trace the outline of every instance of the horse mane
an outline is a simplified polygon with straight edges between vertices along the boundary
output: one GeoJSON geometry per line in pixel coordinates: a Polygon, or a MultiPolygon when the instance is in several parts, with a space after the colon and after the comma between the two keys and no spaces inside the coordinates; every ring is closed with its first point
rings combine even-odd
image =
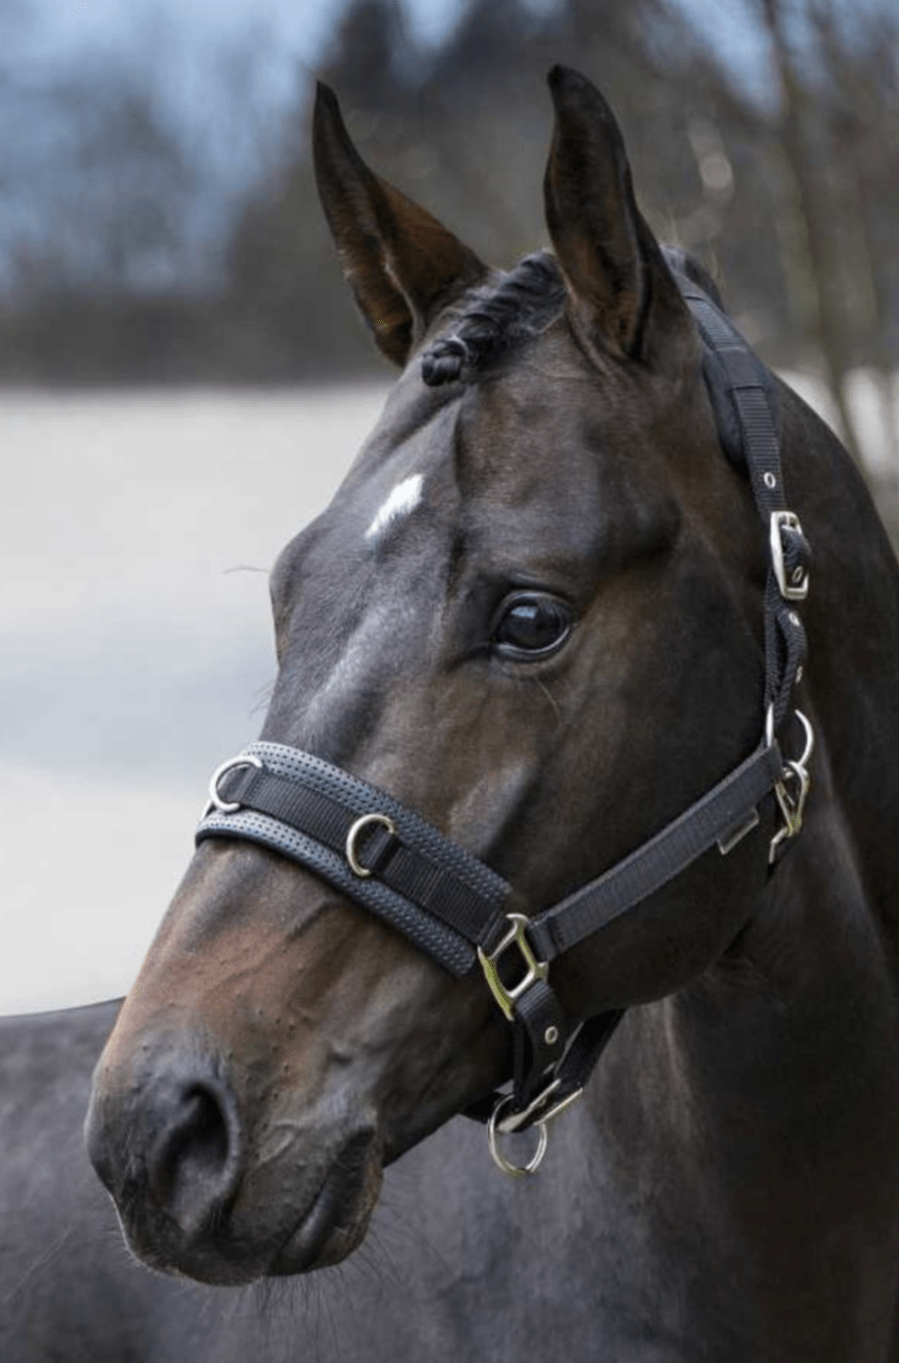
{"type": "MultiPolygon", "coordinates": [[[[477,377],[494,361],[522,342],[541,333],[561,311],[565,297],[565,285],[555,257],[546,250],[523,257],[511,271],[505,273],[489,293],[483,294],[458,319],[452,332],[434,341],[422,356],[422,379],[432,387],[477,377]]],[[[720,294],[711,274],[694,258],[679,248],[663,247],[663,255],[670,269],[693,280],[724,310],[720,294]]]]}
{"type": "Polygon", "coordinates": [[[566,291],[555,257],[544,251],[525,256],[511,271],[504,274],[497,285],[460,316],[452,333],[437,340],[426,350],[422,358],[422,376],[425,383],[433,387],[476,376],[501,355],[521,342],[540,333],[561,312],[566,291]]]}

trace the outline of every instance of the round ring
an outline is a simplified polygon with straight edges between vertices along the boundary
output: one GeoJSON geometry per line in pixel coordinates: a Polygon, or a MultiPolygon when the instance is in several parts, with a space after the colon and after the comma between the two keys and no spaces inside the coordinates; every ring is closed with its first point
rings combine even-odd
{"type": "Polygon", "coordinates": [[[505,1095],[496,1105],[489,1119],[487,1127],[488,1145],[493,1161],[501,1171],[512,1177],[523,1177],[535,1173],[541,1164],[545,1154],[548,1142],[546,1123],[537,1123],[538,1143],[535,1153],[525,1166],[517,1166],[508,1160],[499,1148],[496,1128],[501,1113],[511,1101],[511,1095],[505,1095]]]}
{"type": "Polygon", "coordinates": [[[234,768],[241,766],[252,766],[260,770],[263,769],[263,763],[257,756],[250,754],[244,754],[235,758],[229,759],[218,767],[211,778],[209,786],[209,798],[203,817],[209,814],[213,807],[224,813],[233,813],[241,808],[240,801],[230,802],[222,800],[218,793],[218,784],[225,773],[234,768]]]}
{"type": "MultiPolygon", "coordinates": [[[[805,747],[802,755],[797,764],[802,768],[806,767],[814,748],[814,732],[810,721],[802,711],[797,708],[793,712],[803,728],[805,740],[805,747]]],[[[768,748],[772,745],[774,737],[774,708],[772,703],[767,709],[765,724],[765,738],[768,748]]]]}
{"type": "Polygon", "coordinates": [[[794,713],[796,717],[800,722],[805,732],[805,749],[801,757],[796,765],[804,769],[806,768],[814,748],[814,734],[812,726],[805,714],[797,708],[794,713]]]}
{"type": "Polygon", "coordinates": [[[380,813],[370,813],[362,816],[353,823],[347,834],[345,848],[346,859],[353,873],[359,878],[368,878],[372,875],[372,871],[360,862],[356,854],[356,842],[361,831],[372,824],[376,824],[385,828],[390,835],[396,835],[396,828],[394,823],[387,815],[380,813]]]}

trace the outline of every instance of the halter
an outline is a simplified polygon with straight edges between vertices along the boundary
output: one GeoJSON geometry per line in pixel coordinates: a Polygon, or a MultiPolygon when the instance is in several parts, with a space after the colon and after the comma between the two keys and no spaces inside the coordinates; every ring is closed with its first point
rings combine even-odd
{"type": "Polygon", "coordinates": [[[755,504],[767,535],[769,558],[764,603],[765,679],[762,733],[758,747],[719,783],[626,858],[560,902],[528,917],[508,909],[512,892],[505,880],[386,792],[309,753],[276,743],[255,742],[215,772],[195,841],[222,838],[256,842],[311,870],[355,903],[389,923],[454,976],[463,977],[480,966],[491,993],[514,1031],[512,1088],[486,1095],[465,1114],[487,1123],[489,1147],[498,1167],[513,1175],[535,1172],[546,1150],[546,1125],[576,1100],[625,1011],[614,1009],[580,1021],[566,1018],[549,979],[553,961],[635,907],[715,846],[725,856],[760,823],[759,807],[773,792],[779,825],[770,840],[768,860],[772,867],[801,828],[810,782],[808,764],[814,742],[810,723],[799,710],[793,711],[804,733],[804,751],[796,758],[784,758],[777,738],[790,714],[793,686],[800,680],[807,640],[796,606],[807,595],[809,550],[796,515],[787,508],[783,490],[778,429],[771,376],[727,317],[692,280],[674,273],[703,341],[704,373],[725,453],[748,472],[755,504]],[[538,1148],[526,1166],[513,1165],[500,1148],[499,1137],[537,1127],[538,1148]]]}

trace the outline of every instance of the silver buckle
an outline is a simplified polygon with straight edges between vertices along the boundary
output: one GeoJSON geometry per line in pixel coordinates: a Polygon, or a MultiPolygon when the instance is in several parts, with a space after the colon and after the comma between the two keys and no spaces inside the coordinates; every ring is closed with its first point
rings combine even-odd
{"type": "Polygon", "coordinates": [[[771,512],[769,536],[772,565],[782,598],[789,601],[801,601],[807,597],[809,584],[809,573],[800,567],[795,569],[790,582],[787,581],[782,536],[783,529],[795,530],[801,534],[801,526],[798,518],[793,512],[785,510],[771,512]]]}
{"type": "Polygon", "coordinates": [[[511,913],[506,916],[511,927],[489,955],[478,946],[478,957],[488,985],[504,1015],[510,1022],[514,1020],[514,1004],[537,980],[546,981],[549,967],[548,963],[537,960],[525,935],[529,919],[520,913],[511,913]],[[499,958],[512,946],[517,947],[525,967],[525,974],[514,986],[506,986],[500,978],[498,967],[499,958]]]}

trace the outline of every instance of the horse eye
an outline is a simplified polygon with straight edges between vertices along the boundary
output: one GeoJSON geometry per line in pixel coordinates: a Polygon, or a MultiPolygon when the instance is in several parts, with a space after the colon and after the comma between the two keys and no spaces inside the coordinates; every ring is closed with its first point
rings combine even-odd
{"type": "Polygon", "coordinates": [[[522,594],[506,604],[493,631],[492,642],[501,654],[508,657],[525,657],[529,659],[547,656],[561,646],[569,634],[572,623],[570,608],[560,600],[546,594],[522,594]]]}

